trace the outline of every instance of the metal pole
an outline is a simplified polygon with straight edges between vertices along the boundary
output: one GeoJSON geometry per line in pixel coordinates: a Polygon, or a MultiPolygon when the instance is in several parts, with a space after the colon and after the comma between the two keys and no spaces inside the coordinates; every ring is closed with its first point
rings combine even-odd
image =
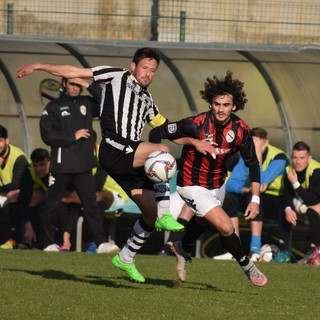
{"type": "Polygon", "coordinates": [[[13,34],[13,3],[8,3],[7,8],[7,34],[13,34]]]}
{"type": "Polygon", "coordinates": [[[150,40],[153,41],[158,41],[158,29],[159,11],[159,0],[153,0],[153,3],[151,11],[151,36],[150,40]]]}
{"type": "Polygon", "coordinates": [[[186,17],[186,12],[184,11],[180,11],[180,42],[185,42],[185,33],[186,17]]]}

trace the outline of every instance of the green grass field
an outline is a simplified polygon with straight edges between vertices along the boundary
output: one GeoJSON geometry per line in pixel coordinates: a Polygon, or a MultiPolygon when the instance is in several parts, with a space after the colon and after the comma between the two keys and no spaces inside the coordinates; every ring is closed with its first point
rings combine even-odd
{"type": "Polygon", "coordinates": [[[319,295],[320,289],[320,268],[315,266],[292,264],[257,263],[261,270],[268,276],[269,282],[265,287],[256,287],[249,282],[235,261],[215,261],[209,258],[195,259],[189,267],[187,281],[183,283],[175,281],[174,265],[175,257],[144,255],[138,255],[136,259],[137,266],[146,279],[144,284],[131,283],[126,276],[111,266],[111,255],[68,252],[51,252],[15,250],[0,250],[1,267],[0,278],[0,320],[27,319],[98,319],[153,320],[168,319],[172,320],[213,319],[319,319],[320,311],[319,295]]]}

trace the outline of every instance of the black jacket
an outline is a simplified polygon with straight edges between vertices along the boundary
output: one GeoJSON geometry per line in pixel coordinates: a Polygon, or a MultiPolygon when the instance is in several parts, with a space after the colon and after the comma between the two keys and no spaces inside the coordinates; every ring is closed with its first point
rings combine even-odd
{"type": "MultiPolygon", "coordinates": [[[[79,173],[87,171],[97,166],[97,158],[95,152],[95,141],[93,133],[92,121],[94,117],[98,117],[100,112],[99,101],[94,99],[93,97],[80,95],[76,97],[72,97],[61,92],[60,97],[47,104],[42,113],[40,120],[40,126],[41,136],[44,142],[51,147],[51,166],[50,171],[54,173],[79,173]],[[89,129],[91,136],[87,139],[83,139],[75,140],[75,132],[80,129],[89,129]]],[[[87,90],[98,99],[101,88],[98,84],[91,84],[87,90]]]]}

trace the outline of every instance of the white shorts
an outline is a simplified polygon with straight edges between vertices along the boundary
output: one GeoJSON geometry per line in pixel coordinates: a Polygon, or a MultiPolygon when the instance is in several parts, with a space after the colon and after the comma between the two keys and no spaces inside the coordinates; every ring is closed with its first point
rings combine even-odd
{"type": "Polygon", "coordinates": [[[112,192],[114,199],[111,205],[108,209],[109,210],[115,209],[120,206],[121,206],[126,202],[121,196],[118,192],[114,191],[109,191],[112,192]]]}
{"type": "Polygon", "coordinates": [[[224,200],[225,194],[225,184],[220,187],[221,188],[215,189],[210,190],[203,187],[197,186],[191,186],[181,187],[177,186],[177,190],[181,197],[190,208],[194,211],[196,215],[200,217],[204,217],[211,209],[217,206],[222,206],[224,200]]]}
{"type": "Polygon", "coordinates": [[[170,194],[170,212],[175,219],[177,220],[181,212],[182,208],[185,203],[185,202],[180,196],[176,190],[174,193],[170,194]]]}

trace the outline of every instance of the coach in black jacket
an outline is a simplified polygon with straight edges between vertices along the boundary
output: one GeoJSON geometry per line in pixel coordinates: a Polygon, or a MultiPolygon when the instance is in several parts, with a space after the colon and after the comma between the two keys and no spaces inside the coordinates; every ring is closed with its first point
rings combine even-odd
{"type": "Polygon", "coordinates": [[[92,169],[97,166],[97,157],[95,153],[95,142],[93,134],[92,122],[93,118],[99,116],[100,109],[99,104],[101,93],[101,87],[97,84],[92,84],[89,86],[87,82],[81,79],[70,79],[62,78],[62,89],[60,97],[48,103],[42,113],[40,120],[40,126],[41,136],[44,142],[51,147],[51,160],[48,196],[42,221],[42,240],[45,251],[59,251],[58,245],[54,243],[54,237],[56,222],[58,214],[57,209],[57,204],[69,186],[72,185],[80,197],[82,205],[84,209],[84,218],[87,222],[96,243],[98,253],[113,252],[118,250],[118,246],[108,243],[103,227],[103,222],[96,199],[95,190],[95,181],[92,173],[92,169]],[[82,91],[82,86],[86,87],[93,97],[80,95],[82,91]]]}

